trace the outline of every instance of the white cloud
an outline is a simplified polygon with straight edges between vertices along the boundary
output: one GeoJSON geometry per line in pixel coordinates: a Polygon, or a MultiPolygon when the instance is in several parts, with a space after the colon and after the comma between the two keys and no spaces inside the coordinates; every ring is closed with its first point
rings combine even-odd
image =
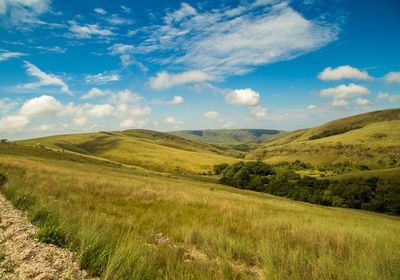
{"type": "Polygon", "coordinates": [[[141,96],[135,93],[134,93],[127,89],[125,89],[111,94],[110,101],[111,103],[118,104],[137,103],[144,101],[145,99],[141,96]]]}
{"type": "Polygon", "coordinates": [[[284,60],[288,60],[320,48],[332,41],[337,39],[338,30],[337,26],[316,20],[308,20],[290,7],[288,2],[278,3],[274,1],[257,1],[252,4],[248,3],[235,8],[225,8],[202,12],[197,10],[188,4],[182,4],[180,9],[168,13],[164,18],[164,24],[149,29],[149,37],[136,47],[135,52],[143,54],[153,52],[163,53],[170,51],[176,54],[161,58],[157,62],[164,63],[172,63],[182,65],[189,69],[197,69],[214,75],[221,76],[244,74],[252,70],[257,66],[284,60]]]}
{"type": "Polygon", "coordinates": [[[41,95],[43,96],[33,98],[24,102],[19,112],[20,115],[29,116],[55,115],[63,111],[62,108],[63,107],[61,103],[54,98],[54,97],[46,95],[41,95]]]}
{"type": "Polygon", "coordinates": [[[170,116],[168,117],[164,120],[164,121],[169,124],[176,125],[181,124],[184,122],[175,119],[174,117],[170,116]]]}
{"type": "Polygon", "coordinates": [[[309,110],[315,109],[316,107],[316,105],[311,104],[306,108],[309,110]]]}
{"type": "Polygon", "coordinates": [[[142,128],[146,126],[147,125],[147,121],[145,120],[141,120],[125,119],[127,120],[123,120],[120,124],[120,127],[125,128],[142,128]]]}
{"type": "Polygon", "coordinates": [[[39,79],[37,82],[24,84],[22,87],[27,88],[37,88],[43,86],[60,86],[62,91],[68,93],[72,95],[70,91],[68,86],[58,77],[52,74],[47,74],[40,70],[39,68],[32,64],[27,61],[24,61],[26,70],[28,74],[39,79]]]}
{"type": "Polygon", "coordinates": [[[4,17],[10,24],[17,25],[24,23],[34,23],[39,15],[48,12],[50,9],[51,0],[0,0],[0,16],[4,17]]]}
{"type": "Polygon", "coordinates": [[[58,46],[52,47],[36,46],[36,48],[42,50],[50,52],[61,53],[65,53],[67,50],[67,48],[61,48],[58,46]]]}
{"type": "Polygon", "coordinates": [[[120,5],[120,9],[121,8],[123,12],[128,13],[132,12],[131,11],[131,9],[123,5],[120,5]]]}
{"type": "Polygon", "coordinates": [[[98,118],[102,118],[109,117],[113,116],[114,110],[113,106],[112,106],[109,104],[100,104],[98,105],[94,105],[88,110],[88,114],[91,116],[98,118]]]}
{"type": "Polygon", "coordinates": [[[400,72],[390,72],[384,76],[385,81],[391,83],[400,83],[400,72]]]}
{"type": "Polygon", "coordinates": [[[21,131],[23,129],[30,123],[30,121],[29,117],[21,115],[9,115],[11,116],[6,116],[0,119],[0,132],[3,133],[9,133],[21,131]]]}
{"type": "Polygon", "coordinates": [[[97,8],[95,8],[94,11],[99,14],[102,14],[103,15],[107,13],[105,10],[99,7],[97,8]]]}
{"type": "Polygon", "coordinates": [[[320,91],[320,95],[323,96],[333,97],[336,99],[342,99],[356,97],[370,93],[369,89],[363,86],[351,83],[348,85],[340,85],[334,88],[332,88],[324,89],[320,91]]]}
{"type": "Polygon", "coordinates": [[[219,113],[215,111],[211,111],[204,113],[203,116],[209,119],[216,119],[219,115],[219,113]]]}
{"type": "Polygon", "coordinates": [[[355,101],[356,104],[364,106],[369,104],[370,102],[370,100],[364,99],[360,97],[358,97],[355,101]]]}
{"type": "Polygon", "coordinates": [[[234,122],[228,121],[224,123],[222,127],[224,128],[228,128],[233,126],[234,124],[234,122]]]}
{"type": "Polygon", "coordinates": [[[267,115],[267,109],[263,107],[259,106],[255,106],[257,107],[252,107],[251,110],[251,114],[257,119],[266,119],[267,115]]]}
{"type": "Polygon", "coordinates": [[[359,69],[346,65],[344,66],[340,66],[336,68],[333,69],[330,67],[325,68],[322,72],[318,74],[318,78],[322,80],[331,80],[350,79],[367,80],[371,80],[374,79],[366,72],[368,71],[360,71],[359,69]]]}
{"type": "Polygon", "coordinates": [[[245,88],[247,89],[237,89],[232,91],[225,96],[226,103],[227,102],[231,104],[243,106],[255,106],[259,104],[259,93],[249,88],[245,88]]]}
{"type": "Polygon", "coordinates": [[[101,96],[103,96],[107,93],[97,88],[93,88],[91,89],[90,89],[88,93],[84,95],[81,96],[80,99],[89,99],[101,96]]]}
{"type": "Polygon", "coordinates": [[[25,56],[26,54],[18,52],[11,52],[3,50],[0,54],[0,61],[4,61],[9,59],[10,58],[14,58],[22,56],[25,56]]]}
{"type": "Polygon", "coordinates": [[[135,22],[131,19],[127,18],[123,18],[115,14],[114,14],[110,17],[106,18],[106,21],[113,25],[130,25],[134,23],[135,22]]]}
{"type": "Polygon", "coordinates": [[[80,117],[73,118],[71,123],[75,126],[78,127],[86,127],[90,125],[91,124],[87,118],[82,116],[80,117]]]}
{"type": "Polygon", "coordinates": [[[156,77],[151,77],[149,81],[152,88],[157,89],[162,89],[169,88],[173,86],[179,85],[192,82],[200,82],[210,80],[214,80],[214,77],[204,72],[196,70],[191,70],[193,71],[189,71],[177,74],[170,74],[165,71],[158,73],[156,77]]]}
{"type": "Polygon", "coordinates": [[[384,100],[391,102],[395,102],[400,100],[400,95],[390,95],[387,93],[385,93],[379,92],[377,99],[384,100]]]}
{"type": "Polygon", "coordinates": [[[343,99],[334,99],[331,104],[332,106],[337,107],[345,106],[349,105],[349,102],[343,99]]]}
{"type": "Polygon", "coordinates": [[[70,24],[69,28],[68,28],[71,33],[66,35],[72,37],[74,37],[80,39],[85,39],[92,38],[92,36],[100,36],[103,37],[112,36],[116,35],[110,30],[106,29],[102,29],[97,25],[99,24],[86,24],[82,26],[77,23],[74,21],[69,21],[68,23],[70,24]]]}
{"type": "Polygon", "coordinates": [[[91,83],[104,84],[109,82],[116,81],[120,80],[121,76],[119,74],[113,73],[108,74],[106,73],[99,73],[97,74],[92,74],[94,75],[89,74],[85,76],[85,82],[87,83],[91,83]]]}
{"type": "Polygon", "coordinates": [[[180,104],[184,102],[184,100],[182,96],[174,96],[172,100],[167,102],[166,104],[172,104],[170,105],[176,104],[180,104]]]}
{"type": "Polygon", "coordinates": [[[108,51],[109,49],[111,55],[119,55],[120,61],[121,59],[121,64],[125,67],[135,64],[140,67],[143,71],[147,71],[147,68],[141,63],[136,61],[133,56],[134,49],[133,45],[122,44],[118,43],[108,48],[108,51]]]}

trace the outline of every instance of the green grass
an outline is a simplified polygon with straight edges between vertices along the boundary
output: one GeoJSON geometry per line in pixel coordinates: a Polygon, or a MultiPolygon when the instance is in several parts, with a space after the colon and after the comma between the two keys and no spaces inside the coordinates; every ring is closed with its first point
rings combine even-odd
{"type": "Polygon", "coordinates": [[[218,129],[214,130],[191,130],[173,131],[169,133],[176,135],[195,141],[199,141],[209,143],[227,143],[231,144],[236,143],[246,144],[251,143],[262,143],[267,142],[270,137],[275,137],[280,134],[279,130],[253,129],[218,129]]]}
{"type": "Polygon", "coordinates": [[[134,169],[84,156],[49,151],[38,148],[6,144],[0,146],[0,172],[6,175],[9,181],[0,189],[19,209],[26,210],[31,220],[42,227],[59,227],[66,236],[67,246],[80,254],[82,267],[94,275],[101,275],[103,279],[400,279],[400,218],[355,210],[331,208],[292,201],[264,194],[241,190],[182,176],[159,174],[139,169],[134,169]]]}
{"type": "Polygon", "coordinates": [[[41,146],[51,149],[68,151],[101,158],[124,164],[142,167],[156,171],[163,172],[188,173],[196,174],[210,171],[214,164],[237,161],[236,157],[242,153],[228,149],[221,149],[217,147],[202,143],[197,143],[177,136],[159,132],[146,130],[128,130],[120,132],[105,132],[82,134],[61,135],[27,140],[17,141],[20,144],[34,146],[41,146]]]}
{"type": "Polygon", "coordinates": [[[378,168],[384,166],[389,166],[390,161],[395,160],[400,161],[400,109],[393,109],[389,110],[372,112],[334,121],[315,128],[288,133],[286,136],[269,143],[262,147],[248,153],[245,159],[262,159],[269,163],[275,163],[283,161],[291,161],[299,160],[316,165],[323,165],[349,161],[355,164],[364,164],[378,168]]]}

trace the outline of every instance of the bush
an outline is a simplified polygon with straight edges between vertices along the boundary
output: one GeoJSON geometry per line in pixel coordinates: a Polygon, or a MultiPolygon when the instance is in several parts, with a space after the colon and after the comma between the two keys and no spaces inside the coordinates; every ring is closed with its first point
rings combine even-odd
{"type": "Polygon", "coordinates": [[[62,227],[56,226],[46,226],[41,228],[40,229],[36,234],[36,238],[41,242],[49,244],[53,244],[60,247],[66,244],[66,237],[61,228],[62,227]]]}
{"type": "Polygon", "coordinates": [[[7,181],[7,177],[1,173],[0,174],[0,186],[3,186],[7,181]]]}

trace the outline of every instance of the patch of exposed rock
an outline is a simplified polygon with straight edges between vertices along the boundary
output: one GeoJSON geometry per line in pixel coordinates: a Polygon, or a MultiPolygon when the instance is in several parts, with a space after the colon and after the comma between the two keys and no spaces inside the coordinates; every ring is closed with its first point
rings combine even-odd
{"type": "Polygon", "coordinates": [[[34,279],[39,280],[62,279],[91,279],[84,270],[80,270],[78,258],[75,254],[67,250],[53,245],[41,243],[34,237],[38,229],[28,221],[24,213],[14,208],[12,204],[0,194],[0,279],[34,279]]]}

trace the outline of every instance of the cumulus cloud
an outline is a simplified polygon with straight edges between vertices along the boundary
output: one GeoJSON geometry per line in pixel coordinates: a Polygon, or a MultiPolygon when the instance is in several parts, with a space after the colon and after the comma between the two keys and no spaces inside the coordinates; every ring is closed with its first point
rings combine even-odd
{"type": "Polygon", "coordinates": [[[168,124],[175,125],[182,124],[183,122],[179,120],[176,120],[174,117],[170,116],[168,117],[163,121],[168,124]]]}
{"type": "Polygon", "coordinates": [[[369,104],[370,102],[370,100],[364,99],[360,97],[356,99],[355,102],[356,104],[364,106],[369,104]]]}
{"type": "Polygon", "coordinates": [[[211,111],[204,113],[203,116],[209,119],[216,119],[219,115],[219,113],[215,111],[211,111]]]}
{"type": "Polygon", "coordinates": [[[340,66],[336,68],[333,69],[330,67],[325,68],[322,72],[318,74],[318,78],[322,80],[332,80],[351,79],[366,80],[370,80],[374,79],[366,72],[368,71],[360,71],[359,69],[346,65],[344,66],[340,66]]]}
{"type": "Polygon", "coordinates": [[[111,30],[107,29],[103,29],[97,24],[91,24],[79,25],[76,21],[72,21],[67,22],[70,24],[69,29],[70,33],[65,36],[70,37],[74,37],[80,39],[88,39],[93,37],[91,36],[97,36],[104,37],[112,36],[116,35],[111,30]]]}
{"type": "Polygon", "coordinates": [[[251,110],[250,109],[252,115],[257,119],[266,119],[267,115],[267,109],[263,107],[259,106],[255,106],[257,107],[252,107],[251,110]]]}
{"type": "Polygon", "coordinates": [[[51,0],[2,0],[0,3],[0,16],[6,19],[9,23],[13,25],[17,25],[25,23],[34,23],[37,21],[37,17],[42,14],[48,12],[50,9],[51,0]]]}
{"type": "Polygon", "coordinates": [[[387,82],[392,83],[400,83],[400,72],[390,72],[384,76],[384,80],[387,82]]]}
{"type": "Polygon", "coordinates": [[[321,90],[320,92],[320,96],[333,97],[336,99],[342,99],[356,97],[370,93],[369,89],[363,86],[351,83],[348,85],[340,85],[334,88],[330,88],[321,90]]]}
{"type": "Polygon", "coordinates": [[[97,88],[93,88],[91,89],[90,89],[88,93],[80,97],[80,99],[89,99],[101,96],[103,96],[107,93],[97,88]]]}
{"type": "Polygon", "coordinates": [[[5,133],[16,132],[20,131],[26,127],[30,122],[30,121],[29,117],[22,115],[10,115],[4,117],[0,119],[0,132],[5,133]]]}
{"type": "Polygon", "coordinates": [[[158,73],[156,77],[151,77],[149,81],[152,88],[157,89],[162,89],[169,88],[173,86],[194,82],[200,82],[213,80],[216,78],[204,72],[196,70],[191,70],[193,71],[189,71],[177,74],[170,74],[165,71],[158,73]]]}
{"type": "Polygon", "coordinates": [[[316,105],[311,104],[306,108],[309,110],[315,109],[316,107],[316,105]]]}
{"type": "Polygon", "coordinates": [[[37,116],[50,115],[54,115],[62,111],[62,107],[63,107],[60,102],[55,99],[54,97],[46,95],[41,95],[43,96],[38,97],[25,101],[21,108],[19,112],[21,115],[28,116],[37,116]]]}
{"type": "Polygon", "coordinates": [[[237,89],[232,91],[225,96],[226,103],[227,102],[231,104],[243,106],[254,106],[259,104],[259,93],[249,88],[245,88],[247,89],[237,89]]]}
{"type": "Polygon", "coordinates": [[[171,105],[176,104],[180,104],[184,102],[184,98],[181,96],[174,96],[172,100],[169,101],[165,104],[169,104],[171,105]]]}
{"type": "Polygon", "coordinates": [[[125,119],[127,120],[123,120],[120,124],[120,127],[125,129],[128,128],[142,128],[146,126],[147,125],[147,121],[145,120],[141,120],[125,119]]]}
{"type": "Polygon", "coordinates": [[[379,92],[378,95],[377,99],[379,100],[383,100],[387,101],[392,102],[400,101],[400,95],[390,95],[387,93],[379,92]]]}
{"type": "Polygon", "coordinates": [[[27,61],[24,61],[26,70],[28,74],[29,75],[38,78],[39,81],[38,81],[34,83],[28,83],[21,86],[24,88],[36,88],[44,86],[60,86],[62,91],[71,95],[73,94],[70,91],[68,86],[58,77],[52,74],[47,74],[39,69],[39,68],[32,64],[27,61]]]}
{"type": "Polygon", "coordinates": [[[105,84],[109,82],[115,81],[119,81],[121,77],[119,74],[113,73],[108,74],[106,73],[100,73],[96,74],[92,74],[94,75],[89,74],[85,76],[85,82],[88,83],[105,84]]]}
{"type": "Polygon", "coordinates": [[[336,107],[340,107],[349,105],[349,102],[343,99],[334,99],[331,103],[332,106],[336,107]]]}
{"type": "Polygon", "coordinates": [[[102,118],[109,117],[113,116],[114,110],[113,106],[112,106],[109,104],[99,104],[97,105],[92,105],[90,109],[87,112],[89,115],[98,118],[102,118]]]}
{"type": "Polygon", "coordinates": [[[11,52],[4,50],[0,52],[0,61],[4,61],[7,60],[11,58],[17,58],[15,57],[25,56],[26,54],[18,52],[11,52]]]}
{"type": "Polygon", "coordinates": [[[216,9],[209,11],[199,11],[188,4],[182,3],[179,9],[168,13],[164,18],[164,24],[149,29],[147,38],[135,48],[135,52],[145,54],[153,52],[165,53],[170,50],[176,54],[158,59],[159,63],[172,63],[182,65],[189,69],[197,69],[218,76],[238,75],[247,73],[259,65],[263,65],[279,61],[291,59],[320,48],[337,39],[338,28],[334,25],[316,20],[309,20],[291,8],[288,2],[278,3],[274,1],[256,1],[252,3],[248,2],[237,7],[216,9]]]}

